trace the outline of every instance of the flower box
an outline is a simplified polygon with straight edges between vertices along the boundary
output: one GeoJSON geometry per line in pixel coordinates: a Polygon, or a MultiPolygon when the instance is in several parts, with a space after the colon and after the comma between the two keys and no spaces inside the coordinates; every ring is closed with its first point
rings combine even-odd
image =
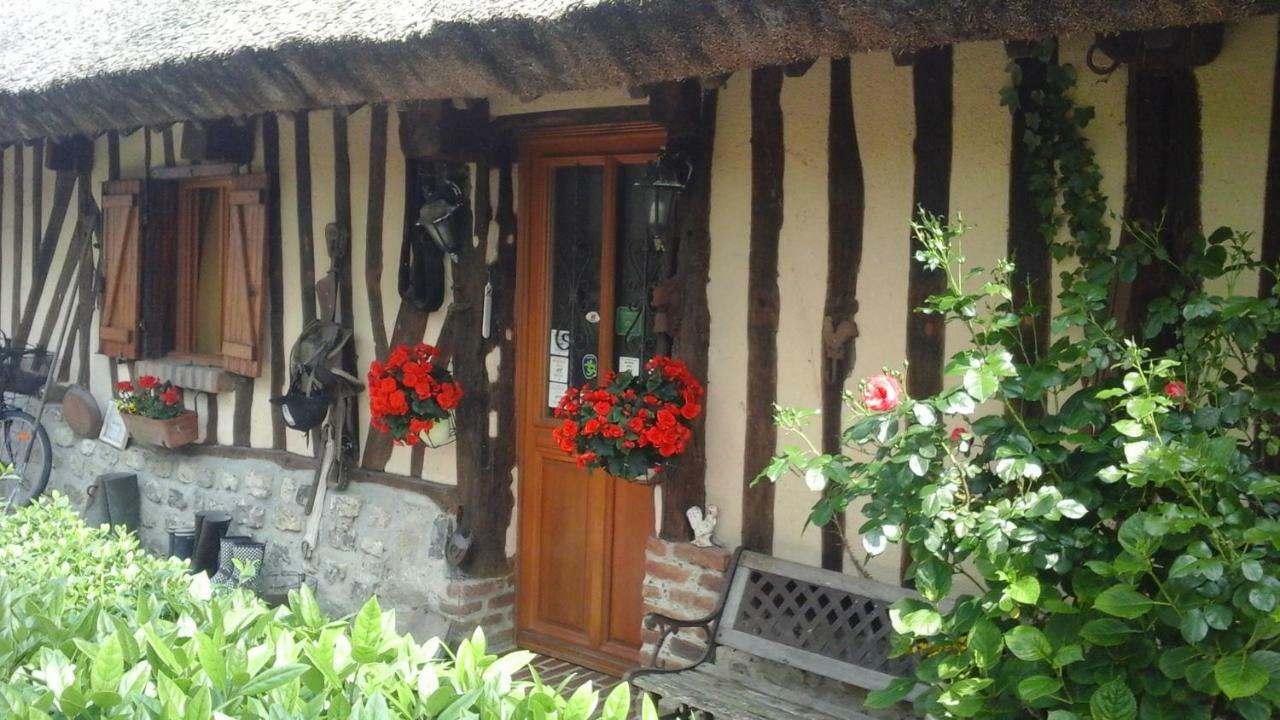
{"type": "Polygon", "coordinates": [[[122,414],[121,417],[133,440],[142,444],[171,449],[183,446],[196,441],[199,435],[198,414],[191,410],[187,410],[174,417],[163,419],[151,418],[133,414],[122,414]]]}

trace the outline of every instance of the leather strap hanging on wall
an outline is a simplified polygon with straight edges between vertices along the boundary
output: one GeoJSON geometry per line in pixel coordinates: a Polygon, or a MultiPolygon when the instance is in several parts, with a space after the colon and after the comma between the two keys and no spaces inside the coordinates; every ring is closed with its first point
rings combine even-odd
{"type": "Polygon", "coordinates": [[[408,231],[402,245],[399,269],[399,292],[402,299],[421,312],[437,311],[443,304],[445,291],[445,255],[427,236],[423,228],[415,226],[408,231]]]}

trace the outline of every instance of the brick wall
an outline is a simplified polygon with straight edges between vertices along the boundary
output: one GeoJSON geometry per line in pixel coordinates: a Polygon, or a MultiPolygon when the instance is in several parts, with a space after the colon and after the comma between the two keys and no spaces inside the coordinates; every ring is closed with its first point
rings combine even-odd
{"type": "Polygon", "coordinates": [[[490,652],[514,649],[514,613],[515,591],[512,575],[499,577],[474,579],[454,578],[449,581],[437,606],[439,612],[454,623],[448,639],[451,646],[471,634],[476,626],[483,626],[485,634],[487,647],[490,652]]]}
{"type": "MultiPolygon", "coordinates": [[[[703,548],[687,543],[671,542],[650,536],[646,548],[646,574],[644,582],[644,608],[646,613],[655,612],[681,619],[701,618],[709,614],[715,607],[725,580],[725,575],[732,552],[719,547],[703,548]]],[[[690,664],[700,658],[706,646],[705,633],[697,629],[681,631],[668,639],[658,664],[677,667],[690,664]]],[[[641,662],[648,664],[660,633],[645,628],[641,662]]]]}

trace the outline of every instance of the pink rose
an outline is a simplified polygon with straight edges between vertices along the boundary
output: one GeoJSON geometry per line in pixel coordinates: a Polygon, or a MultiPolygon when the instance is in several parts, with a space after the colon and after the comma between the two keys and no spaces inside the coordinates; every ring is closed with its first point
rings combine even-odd
{"type": "Polygon", "coordinates": [[[1164,392],[1169,398],[1177,400],[1186,398],[1187,394],[1187,388],[1184,382],[1178,380],[1174,380],[1167,383],[1164,387],[1164,392]]]}
{"type": "Polygon", "coordinates": [[[961,427],[954,427],[949,434],[949,439],[953,442],[958,442],[962,441],[967,433],[965,429],[961,427]]]}
{"type": "Polygon", "coordinates": [[[870,378],[866,381],[863,393],[863,401],[869,410],[876,412],[888,412],[901,405],[902,389],[897,379],[888,375],[878,375],[870,378]]]}

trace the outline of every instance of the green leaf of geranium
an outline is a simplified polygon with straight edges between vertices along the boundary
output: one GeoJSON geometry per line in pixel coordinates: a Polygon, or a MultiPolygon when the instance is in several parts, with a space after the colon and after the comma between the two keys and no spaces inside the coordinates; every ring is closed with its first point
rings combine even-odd
{"type": "Polygon", "coordinates": [[[1011,583],[1006,589],[1007,596],[1017,602],[1024,604],[1033,604],[1037,602],[1040,596],[1041,588],[1039,581],[1034,576],[1024,576],[1011,583]]]}
{"type": "Polygon", "coordinates": [[[968,639],[968,647],[972,653],[976,665],[981,669],[988,669],[994,666],[999,659],[1004,643],[1003,636],[997,626],[988,619],[979,619],[974,625],[970,632],[968,639]]]}
{"type": "Polygon", "coordinates": [[[1030,661],[1049,660],[1053,655],[1053,648],[1046,635],[1040,629],[1027,625],[1020,625],[1006,633],[1004,639],[1005,644],[1013,654],[1021,660],[1030,661]]]}
{"type": "Polygon", "coordinates": [[[1262,690],[1270,680],[1270,676],[1265,667],[1251,656],[1240,652],[1220,658],[1213,668],[1214,679],[1227,697],[1233,699],[1251,696],[1262,690]]]}
{"type": "Polygon", "coordinates": [[[1041,675],[1026,677],[1018,683],[1017,688],[1018,697],[1027,702],[1033,702],[1042,698],[1050,696],[1057,692],[1062,686],[1062,681],[1057,678],[1041,675]]]}
{"type": "Polygon", "coordinates": [[[1093,720],[1133,720],[1137,715],[1137,702],[1132,692],[1122,680],[1112,680],[1098,688],[1090,698],[1089,705],[1093,720]]]}
{"type": "Polygon", "coordinates": [[[1128,619],[1133,619],[1144,615],[1153,607],[1154,603],[1151,599],[1139,593],[1131,587],[1123,585],[1117,585],[1103,591],[1095,600],[1095,607],[1100,611],[1113,616],[1128,619]]]}

